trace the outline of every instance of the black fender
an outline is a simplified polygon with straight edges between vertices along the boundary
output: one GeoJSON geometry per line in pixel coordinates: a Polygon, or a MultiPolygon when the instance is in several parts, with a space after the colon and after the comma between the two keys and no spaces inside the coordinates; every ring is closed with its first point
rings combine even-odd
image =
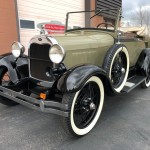
{"type": "Polygon", "coordinates": [[[150,48],[145,48],[147,49],[144,49],[141,53],[139,57],[136,65],[138,72],[137,71],[138,74],[147,76],[149,72],[150,66],[150,48]]]}
{"type": "Polygon", "coordinates": [[[17,59],[17,62],[14,56],[10,53],[6,53],[6,54],[0,56],[0,66],[5,66],[8,70],[8,72],[10,76],[11,81],[14,83],[16,83],[19,79],[21,75],[18,74],[20,73],[16,70],[20,70],[21,71],[22,66],[28,66],[28,62],[27,58],[23,57],[22,59],[22,57],[17,59]]]}
{"type": "Polygon", "coordinates": [[[109,89],[109,94],[110,92],[115,93],[111,85],[111,82],[108,77],[105,71],[101,68],[97,66],[93,65],[82,65],[80,66],[76,66],[68,70],[61,76],[57,82],[57,89],[63,93],[71,93],[79,91],[83,86],[88,79],[92,76],[98,76],[102,81],[104,85],[104,89],[105,87],[105,85],[108,84],[110,88],[108,89],[105,89],[106,94],[109,89]]]}

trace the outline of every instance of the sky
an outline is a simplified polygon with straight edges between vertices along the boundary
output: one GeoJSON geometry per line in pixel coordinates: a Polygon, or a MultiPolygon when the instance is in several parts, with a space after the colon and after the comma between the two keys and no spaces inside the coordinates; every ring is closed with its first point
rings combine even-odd
{"type": "Polygon", "coordinates": [[[131,12],[132,12],[138,8],[140,6],[145,6],[149,5],[150,7],[150,0],[122,0],[123,6],[123,16],[126,18],[130,18],[131,14],[131,12]]]}
{"type": "Polygon", "coordinates": [[[133,20],[136,11],[137,11],[139,7],[143,7],[141,8],[144,9],[148,7],[150,10],[150,0],[122,0],[122,7],[123,15],[122,13],[123,18],[122,19],[122,26],[137,26],[141,25],[139,23],[139,21],[138,21],[134,19],[133,20]]]}

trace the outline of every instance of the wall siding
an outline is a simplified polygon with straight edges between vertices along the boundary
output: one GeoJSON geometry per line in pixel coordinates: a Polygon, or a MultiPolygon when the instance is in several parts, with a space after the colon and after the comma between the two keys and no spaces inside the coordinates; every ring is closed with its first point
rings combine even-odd
{"type": "MultiPolygon", "coordinates": [[[[85,9],[84,2],[85,4],[84,0],[77,0],[73,1],[63,0],[62,1],[58,0],[21,0],[17,0],[18,6],[18,13],[19,19],[30,20],[31,20],[35,21],[35,25],[36,27],[38,23],[45,22],[49,22],[53,20],[61,21],[64,25],[65,23],[65,21],[66,13],[70,11],[80,11],[85,9]]],[[[26,49],[26,55],[27,53],[27,49],[29,41],[33,36],[39,34],[39,32],[38,28],[32,29],[24,29],[20,28],[20,38],[23,45],[25,45],[26,49]]],[[[83,15],[79,18],[79,22],[81,19],[82,21],[85,20],[83,15]]]]}

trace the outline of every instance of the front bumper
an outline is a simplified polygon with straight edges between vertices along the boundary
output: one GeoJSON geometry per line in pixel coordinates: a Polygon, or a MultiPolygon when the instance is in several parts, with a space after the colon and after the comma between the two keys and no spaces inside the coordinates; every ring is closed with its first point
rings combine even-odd
{"type": "Polygon", "coordinates": [[[14,101],[23,105],[29,108],[39,111],[43,112],[48,113],[56,114],[61,116],[68,117],[68,106],[67,104],[63,104],[59,102],[57,102],[50,100],[49,101],[47,100],[38,99],[28,96],[25,95],[20,93],[21,92],[17,92],[4,87],[0,86],[0,95],[14,101]]]}

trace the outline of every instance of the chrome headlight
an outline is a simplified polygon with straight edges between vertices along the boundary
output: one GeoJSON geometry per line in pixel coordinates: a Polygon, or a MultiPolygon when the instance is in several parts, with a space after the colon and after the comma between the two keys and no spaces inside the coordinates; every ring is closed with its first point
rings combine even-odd
{"type": "Polygon", "coordinates": [[[25,50],[24,46],[20,43],[18,42],[14,42],[12,45],[12,52],[13,56],[17,58],[22,54],[23,54],[25,50]]]}
{"type": "Polygon", "coordinates": [[[49,51],[49,57],[52,62],[57,64],[63,61],[65,55],[65,51],[60,45],[56,44],[52,46],[49,51]]]}

